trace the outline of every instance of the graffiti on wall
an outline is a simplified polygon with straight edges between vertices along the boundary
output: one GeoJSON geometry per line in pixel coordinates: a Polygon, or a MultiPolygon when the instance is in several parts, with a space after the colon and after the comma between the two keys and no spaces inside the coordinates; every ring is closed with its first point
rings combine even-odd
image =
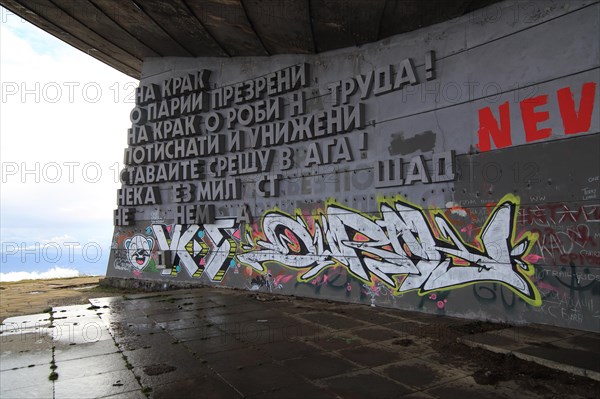
{"type": "MultiPolygon", "coordinates": [[[[566,135],[570,135],[584,133],[590,131],[596,94],[596,82],[587,82],[582,85],[579,106],[576,105],[573,92],[571,87],[565,87],[556,91],[556,99],[562,123],[562,129],[554,129],[561,130],[566,135]]],[[[513,146],[513,140],[511,130],[510,104],[508,101],[499,106],[500,123],[494,116],[489,106],[479,110],[479,126],[477,147],[483,152],[492,150],[492,141],[497,149],[513,146]]],[[[548,104],[550,98],[547,94],[524,99],[520,103],[521,118],[524,130],[525,142],[529,143],[546,139],[552,136],[554,130],[550,127],[541,128],[538,124],[551,118],[549,112],[538,109],[548,104]]]]}
{"type": "Polygon", "coordinates": [[[600,220],[600,206],[596,204],[582,203],[569,203],[559,202],[557,203],[533,204],[522,208],[519,214],[518,223],[537,233],[538,237],[535,247],[535,251],[544,262],[544,264],[555,266],[573,265],[580,266],[590,266],[600,265],[600,253],[598,249],[600,238],[597,225],[600,220]]]}
{"type": "Polygon", "coordinates": [[[234,219],[220,219],[209,225],[192,225],[186,226],[177,224],[167,225],[163,223],[152,224],[146,228],[146,236],[138,234],[126,239],[117,239],[117,246],[123,246],[122,251],[117,251],[113,265],[116,270],[132,271],[135,276],[140,276],[139,271],[148,272],[159,272],[163,275],[175,277],[184,269],[191,277],[199,277],[205,274],[211,281],[220,282],[224,276],[229,267],[236,264],[234,259],[240,235],[234,219]]]}
{"type": "Polygon", "coordinates": [[[127,258],[132,266],[138,269],[142,269],[147,266],[151,258],[151,250],[153,247],[154,240],[152,238],[141,235],[136,235],[131,238],[125,240],[125,247],[127,251],[127,258]]]}
{"type": "Polygon", "coordinates": [[[144,272],[155,271],[155,260],[153,256],[155,243],[155,238],[141,234],[135,234],[130,233],[120,236],[116,236],[112,246],[123,250],[116,251],[113,266],[116,270],[126,271],[131,272],[134,276],[138,277],[144,272]]]}
{"type": "Polygon", "coordinates": [[[234,257],[237,249],[235,238],[239,237],[239,232],[234,219],[221,219],[212,224],[202,225],[202,229],[196,224],[188,226],[184,231],[184,226],[178,224],[170,226],[155,223],[151,228],[156,237],[159,251],[170,251],[174,257],[171,268],[163,270],[163,274],[177,276],[183,266],[191,277],[199,277],[203,274],[207,275],[211,281],[221,281],[229,267],[235,265],[234,257]]]}
{"type": "Polygon", "coordinates": [[[383,283],[395,296],[415,290],[419,295],[458,288],[477,283],[498,283],[509,289],[528,303],[537,306],[541,303],[540,295],[531,278],[535,271],[528,255],[537,240],[537,234],[529,232],[517,235],[516,222],[519,211],[519,198],[507,194],[490,212],[477,235],[467,242],[443,211],[422,209],[399,198],[379,200],[379,212],[375,215],[369,215],[343,206],[332,200],[314,215],[290,215],[278,210],[272,210],[263,215],[259,224],[247,225],[245,241],[242,240],[240,227],[234,219],[218,219],[212,224],[178,225],[153,224],[145,231],[155,237],[136,235],[124,241],[128,262],[138,270],[144,269],[152,259],[163,275],[176,277],[183,269],[191,277],[205,276],[213,282],[221,282],[229,269],[234,268],[237,273],[240,264],[259,274],[250,281],[255,290],[265,286],[270,290],[291,279],[280,275],[275,282],[268,264],[273,262],[298,273],[297,282],[319,282],[323,271],[329,268],[342,268],[367,286],[379,286],[383,283]],[[158,254],[168,252],[172,258],[161,266],[158,254]]]}
{"type": "Polygon", "coordinates": [[[465,242],[440,211],[431,212],[430,221],[423,210],[400,199],[390,200],[380,199],[378,215],[367,215],[330,201],[324,210],[314,217],[294,216],[275,210],[264,214],[260,231],[248,232],[247,243],[242,246],[244,252],[237,255],[237,261],[263,273],[268,262],[276,262],[288,268],[303,270],[299,280],[310,280],[330,266],[344,266],[352,275],[370,284],[377,278],[400,293],[417,290],[421,295],[434,291],[452,289],[480,282],[495,282],[505,285],[530,304],[540,305],[540,294],[529,278],[534,272],[532,264],[527,261],[527,256],[536,239],[534,234],[526,233],[517,238],[515,228],[519,202],[516,197],[509,195],[502,199],[489,216],[473,245],[465,242]]]}

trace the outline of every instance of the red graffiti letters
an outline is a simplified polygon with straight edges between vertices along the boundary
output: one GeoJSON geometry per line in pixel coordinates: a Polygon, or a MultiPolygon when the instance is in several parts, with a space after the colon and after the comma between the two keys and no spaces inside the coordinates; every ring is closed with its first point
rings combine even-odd
{"type": "MultiPolygon", "coordinates": [[[[570,87],[557,90],[557,99],[563,126],[564,134],[568,135],[586,132],[590,129],[596,93],[596,82],[589,82],[582,85],[581,97],[578,110],[570,87]]],[[[482,152],[492,150],[492,141],[497,149],[512,146],[512,138],[510,118],[510,106],[508,101],[499,106],[498,111],[500,122],[496,118],[490,107],[486,107],[479,110],[478,148],[482,152]]],[[[541,95],[536,97],[528,98],[520,102],[520,108],[526,143],[533,142],[545,139],[551,136],[553,131],[551,127],[541,127],[542,123],[550,120],[550,112],[542,108],[548,104],[548,95],[541,95]]]]}

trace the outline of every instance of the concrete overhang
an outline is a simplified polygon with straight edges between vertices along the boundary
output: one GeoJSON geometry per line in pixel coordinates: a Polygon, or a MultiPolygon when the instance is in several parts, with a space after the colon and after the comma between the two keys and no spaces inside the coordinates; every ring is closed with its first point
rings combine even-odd
{"type": "Polygon", "coordinates": [[[500,0],[268,0],[5,0],[0,0],[0,4],[15,14],[71,45],[118,70],[139,80],[144,59],[148,57],[216,57],[265,56],[277,54],[309,54],[365,44],[454,18],[496,2],[500,0]]]}

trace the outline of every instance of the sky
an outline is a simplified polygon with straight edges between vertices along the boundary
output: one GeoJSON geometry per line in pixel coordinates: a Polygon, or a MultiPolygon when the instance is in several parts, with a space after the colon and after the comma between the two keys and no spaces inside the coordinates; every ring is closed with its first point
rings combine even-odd
{"type": "Polygon", "coordinates": [[[113,229],[112,213],[116,206],[116,194],[119,187],[118,172],[122,165],[123,151],[126,146],[126,132],[131,125],[129,114],[134,104],[133,94],[138,81],[117,71],[23,20],[0,6],[0,163],[1,167],[0,216],[1,256],[0,281],[34,278],[65,277],[80,274],[105,275],[113,229]]]}

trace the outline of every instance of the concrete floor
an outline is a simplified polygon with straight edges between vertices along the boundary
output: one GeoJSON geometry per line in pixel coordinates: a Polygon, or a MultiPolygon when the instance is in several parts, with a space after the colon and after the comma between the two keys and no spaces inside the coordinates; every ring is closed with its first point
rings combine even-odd
{"type": "Polygon", "coordinates": [[[203,288],[199,289],[90,300],[93,305],[53,308],[51,313],[10,318],[4,321],[0,338],[0,398],[186,398],[448,398],[479,397],[532,398],[547,397],[572,381],[580,390],[568,390],[570,397],[598,397],[600,384],[593,380],[600,375],[600,334],[538,326],[517,328],[404,311],[221,289],[203,288]],[[521,370],[536,369],[538,373],[514,372],[508,377],[491,364],[499,359],[521,370]],[[588,377],[577,377],[519,360],[519,353],[531,360],[588,377]],[[576,351],[579,356],[565,356],[566,351],[576,351]]]}

